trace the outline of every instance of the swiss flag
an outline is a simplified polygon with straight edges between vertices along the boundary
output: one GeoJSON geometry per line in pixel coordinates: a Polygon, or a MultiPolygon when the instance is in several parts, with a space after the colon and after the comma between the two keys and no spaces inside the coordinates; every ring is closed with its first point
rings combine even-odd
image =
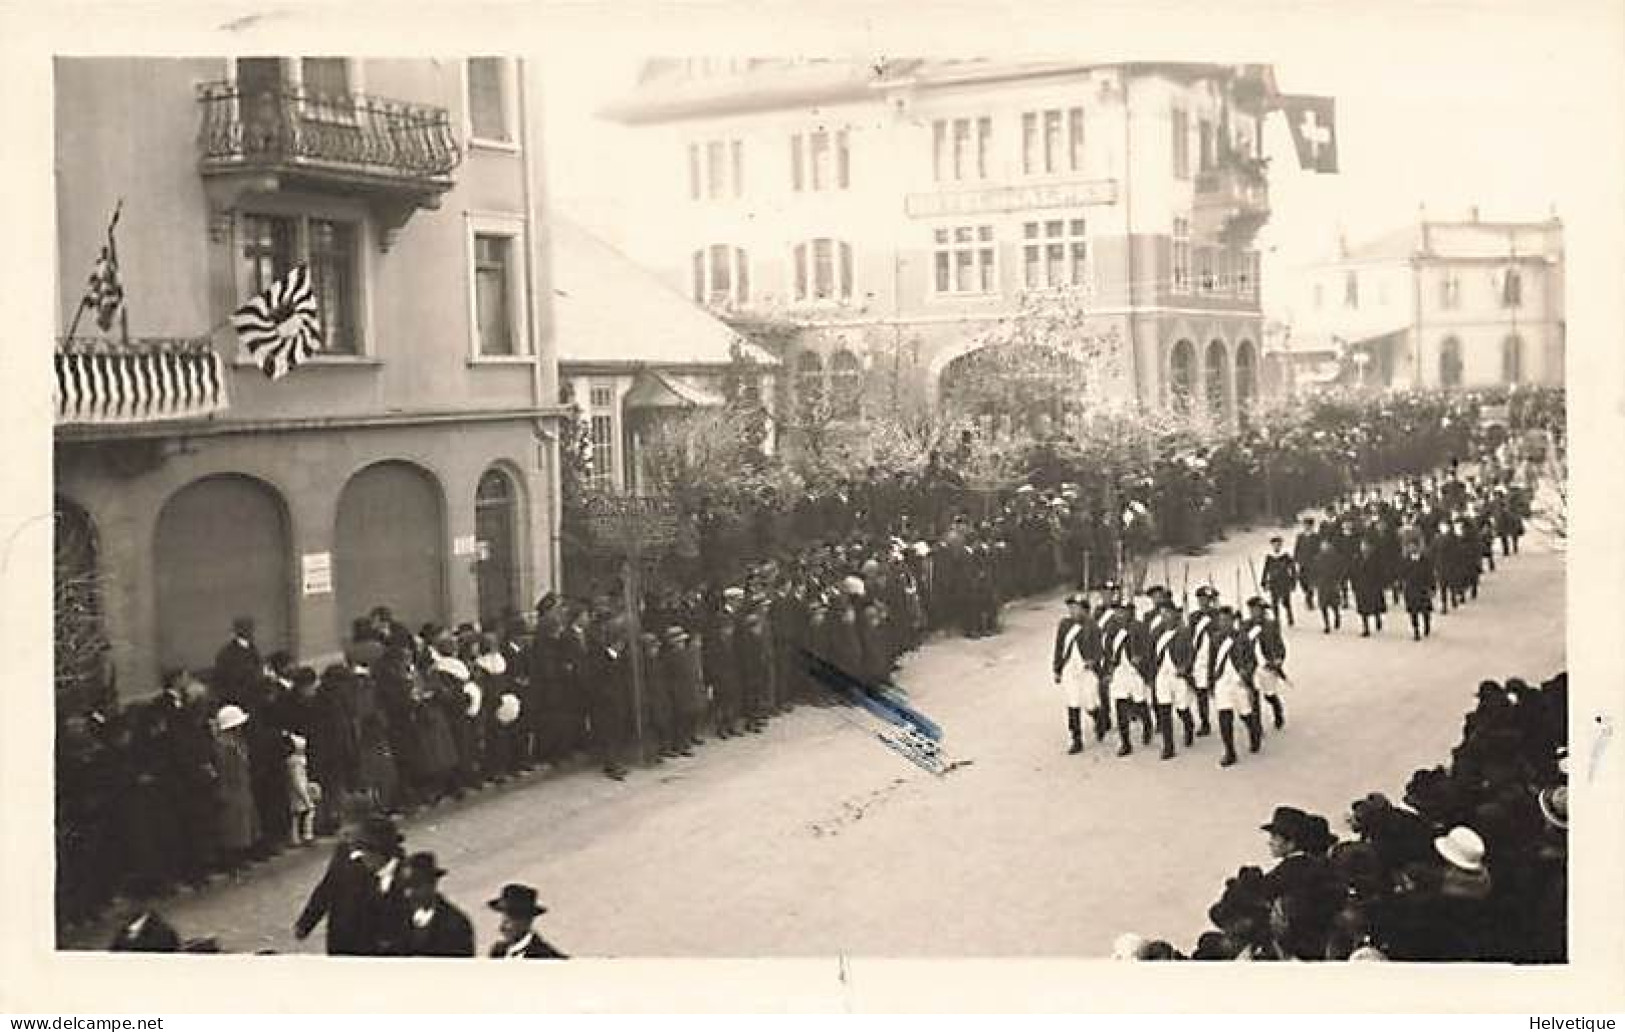
{"type": "Polygon", "coordinates": [[[1319,173],[1336,173],[1338,169],[1338,151],[1335,124],[1335,101],[1333,97],[1301,96],[1282,96],[1279,101],[1280,108],[1288,122],[1302,169],[1319,173]]]}

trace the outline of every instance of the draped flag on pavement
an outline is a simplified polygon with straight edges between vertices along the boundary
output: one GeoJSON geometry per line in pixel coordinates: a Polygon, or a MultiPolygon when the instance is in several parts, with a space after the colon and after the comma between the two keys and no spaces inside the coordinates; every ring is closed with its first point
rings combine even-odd
{"type": "Polygon", "coordinates": [[[296,265],[283,277],[239,308],[234,315],[233,322],[243,347],[269,379],[279,379],[323,348],[319,314],[308,269],[303,265],[296,265]]]}
{"type": "Polygon", "coordinates": [[[1292,96],[1282,95],[1279,100],[1279,105],[1287,121],[1302,169],[1319,173],[1336,173],[1338,169],[1338,144],[1335,125],[1335,99],[1331,97],[1302,95],[1292,96]]]}

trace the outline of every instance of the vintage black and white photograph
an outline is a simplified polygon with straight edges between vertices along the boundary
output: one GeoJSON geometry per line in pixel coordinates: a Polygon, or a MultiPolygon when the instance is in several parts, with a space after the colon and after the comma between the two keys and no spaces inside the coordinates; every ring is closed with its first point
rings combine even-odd
{"type": "Polygon", "coordinates": [[[1568,235],[1586,220],[1597,126],[1591,75],[1564,73],[1598,6],[1485,4],[1482,20],[1456,12],[1292,37],[1261,31],[1251,52],[1147,35],[1094,52],[1085,37],[1000,37],[986,48],[812,46],[789,13],[777,46],[683,45],[622,25],[579,51],[495,36],[477,51],[416,36],[397,51],[341,50],[316,30],[267,48],[248,32],[207,52],[53,54],[49,74],[54,276],[50,538],[54,634],[53,753],[55,950],[502,959],[882,957],[1546,965],[1571,962],[1570,787],[1608,765],[1587,710],[1570,703],[1569,579],[1588,562],[1570,528],[1571,385],[1615,339],[1569,333],[1568,235]]]}

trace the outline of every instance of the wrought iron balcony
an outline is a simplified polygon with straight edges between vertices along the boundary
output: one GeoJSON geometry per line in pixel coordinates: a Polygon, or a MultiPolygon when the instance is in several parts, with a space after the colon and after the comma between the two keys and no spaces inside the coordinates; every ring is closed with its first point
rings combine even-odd
{"type": "Polygon", "coordinates": [[[1231,243],[1248,244],[1270,216],[1268,188],[1263,162],[1254,159],[1234,158],[1214,168],[1197,173],[1194,184],[1194,207],[1198,233],[1223,239],[1231,243]]]}
{"type": "Polygon", "coordinates": [[[217,217],[230,211],[244,192],[272,192],[291,187],[342,192],[369,198],[379,211],[387,238],[392,236],[417,208],[437,208],[440,196],[453,185],[451,174],[463,158],[447,109],[351,93],[324,96],[293,85],[245,90],[233,81],[208,83],[198,88],[203,117],[199,138],[201,170],[209,185],[217,217]]]}
{"type": "Polygon", "coordinates": [[[55,426],[118,426],[209,417],[228,406],[225,366],[208,338],[135,338],[126,343],[98,337],[64,337],[57,340],[54,361],[55,426]]]}

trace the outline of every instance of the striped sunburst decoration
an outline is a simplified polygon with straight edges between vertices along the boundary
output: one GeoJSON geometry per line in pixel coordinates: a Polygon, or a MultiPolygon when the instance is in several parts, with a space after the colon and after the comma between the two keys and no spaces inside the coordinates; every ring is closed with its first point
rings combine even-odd
{"type": "Polygon", "coordinates": [[[234,315],[233,322],[243,347],[268,378],[276,381],[323,348],[321,325],[308,268],[301,264],[294,267],[282,278],[240,307],[234,315]]]}

